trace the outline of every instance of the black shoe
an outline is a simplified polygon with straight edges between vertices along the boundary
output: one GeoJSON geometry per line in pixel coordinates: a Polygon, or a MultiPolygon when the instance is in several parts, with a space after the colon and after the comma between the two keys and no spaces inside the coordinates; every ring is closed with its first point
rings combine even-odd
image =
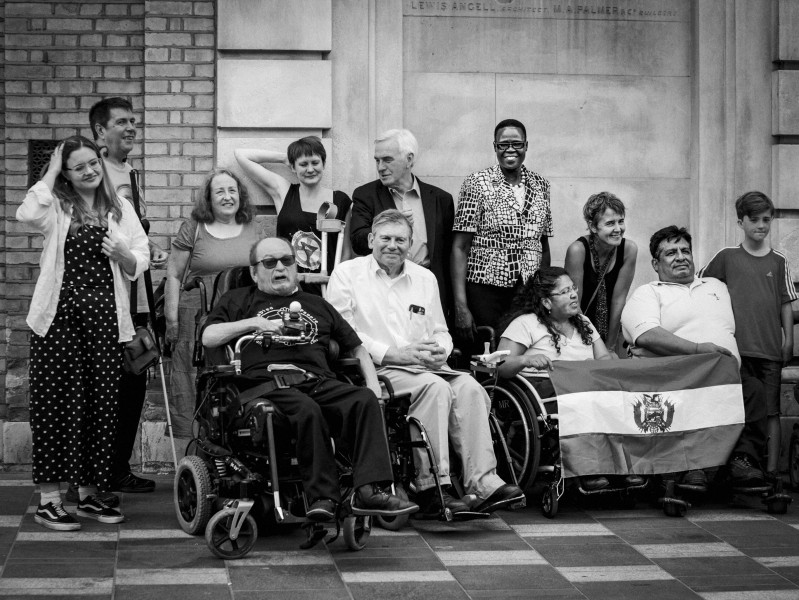
{"type": "Polygon", "coordinates": [[[635,487],[644,486],[645,482],[644,478],[639,475],[635,474],[630,474],[621,478],[621,483],[623,487],[635,487]]]}
{"type": "MultiPolygon", "coordinates": [[[[432,519],[437,519],[441,516],[442,508],[440,499],[437,488],[435,486],[417,493],[415,500],[419,507],[419,511],[414,518],[425,520],[432,519]]],[[[449,486],[442,487],[444,505],[451,510],[452,515],[470,511],[469,506],[461,500],[454,498],[449,492],[449,486]]]]}
{"type": "Polygon", "coordinates": [[[589,492],[592,491],[597,491],[606,488],[610,486],[610,482],[606,476],[596,476],[586,477],[579,477],[580,486],[584,490],[589,492]]]}
{"type": "Polygon", "coordinates": [[[730,475],[730,480],[733,485],[750,485],[755,486],[764,484],[764,476],[762,471],[757,467],[755,463],[749,455],[742,453],[735,454],[729,463],[730,475]]]}
{"type": "Polygon", "coordinates": [[[684,473],[680,482],[681,486],[690,488],[699,491],[707,491],[707,477],[705,472],[701,468],[684,473]]]}
{"type": "Polygon", "coordinates": [[[76,512],[78,516],[96,519],[101,523],[114,524],[120,523],[124,521],[124,517],[121,512],[114,508],[112,508],[100,500],[98,496],[89,496],[83,500],[79,501],[76,512]]]}
{"type": "Polygon", "coordinates": [[[306,518],[315,522],[328,522],[334,520],[335,516],[335,510],[336,506],[333,500],[326,498],[320,498],[313,502],[306,513],[306,518]]]}
{"type": "Polygon", "coordinates": [[[367,484],[358,488],[352,496],[352,512],[356,515],[369,515],[396,516],[414,513],[419,510],[419,505],[389,493],[377,484],[367,484]]]}
{"type": "Polygon", "coordinates": [[[39,505],[34,516],[34,520],[45,527],[59,531],[72,531],[81,529],[81,524],[77,521],[65,510],[60,502],[56,505],[49,503],[43,505],[39,505]]]}
{"type": "MultiPolygon", "coordinates": [[[[98,498],[106,505],[111,508],[117,508],[120,503],[119,497],[110,492],[102,492],[95,495],[98,498]]],[[[65,499],[69,502],[79,504],[79,494],[78,487],[72,484],[70,484],[65,495],[65,499]]]]}
{"type": "Polygon", "coordinates": [[[155,482],[152,480],[139,477],[128,471],[126,474],[116,479],[113,484],[113,490],[125,493],[149,493],[154,491],[155,486],[155,482]]]}
{"type": "Polygon", "coordinates": [[[504,484],[496,490],[486,499],[480,504],[473,508],[474,512],[490,513],[521,501],[525,499],[524,493],[518,486],[511,484],[504,484]]]}

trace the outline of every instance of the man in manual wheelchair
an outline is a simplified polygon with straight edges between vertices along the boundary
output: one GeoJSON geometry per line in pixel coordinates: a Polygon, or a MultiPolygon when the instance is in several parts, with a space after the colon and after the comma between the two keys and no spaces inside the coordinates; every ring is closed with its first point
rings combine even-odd
{"type": "Polygon", "coordinates": [[[376,395],[380,389],[373,365],[359,338],[332,306],[322,299],[299,290],[293,249],[288,242],[279,238],[266,238],[255,244],[250,251],[250,272],[256,285],[228,291],[209,313],[202,335],[202,344],[208,348],[217,348],[245,336],[254,336],[239,355],[241,377],[236,378],[235,385],[241,392],[238,398],[240,414],[253,416],[259,438],[259,404],[273,406],[279,418],[289,424],[305,495],[309,501],[305,515],[309,521],[323,522],[335,519],[337,505],[342,501],[332,438],[339,440],[351,453],[353,467],[351,509],[354,515],[398,516],[415,512],[419,506],[391,493],[392,473],[380,404],[376,395]],[[350,354],[360,362],[367,388],[360,387],[337,380],[327,360],[330,342],[336,342],[342,351],[350,354]]]}

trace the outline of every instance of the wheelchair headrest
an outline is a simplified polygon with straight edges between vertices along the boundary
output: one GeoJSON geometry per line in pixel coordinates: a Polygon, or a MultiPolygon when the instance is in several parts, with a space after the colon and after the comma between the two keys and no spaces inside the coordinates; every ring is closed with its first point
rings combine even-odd
{"type": "Polygon", "coordinates": [[[235,267],[224,270],[219,273],[215,279],[213,292],[211,301],[213,306],[220,297],[225,293],[230,290],[243,287],[248,287],[254,284],[253,280],[250,273],[249,267],[243,266],[241,267],[235,267]]]}

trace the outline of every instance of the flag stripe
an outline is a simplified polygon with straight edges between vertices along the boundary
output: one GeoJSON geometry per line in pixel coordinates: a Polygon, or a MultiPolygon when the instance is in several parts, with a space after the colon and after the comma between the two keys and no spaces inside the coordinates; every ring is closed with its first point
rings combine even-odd
{"type": "Polygon", "coordinates": [[[558,413],[560,421],[560,436],[567,436],[591,432],[664,435],[658,428],[642,429],[647,426],[646,417],[653,412],[644,405],[647,400],[658,406],[662,412],[659,422],[663,424],[670,419],[667,431],[676,432],[744,422],[743,398],[740,384],[729,384],[697,389],[691,389],[659,393],[645,389],[633,392],[623,391],[588,391],[558,396],[558,413]]]}
{"type": "Polygon", "coordinates": [[[612,361],[558,361],[550,376],[559,395],[589,390],[596,391],[618,390],[631,391],[647,390],[654,391],[668,391],[703,388],[740,382],[737,360],[717,353],[697,355],[612,361]]]}
{"type": "Polygon", "coordinates": [[[564,477],[598,474],[610,474],[625,475],[631,473],[646,475],[661,473],[678,472],[711,467],[725,464],[743,428],[742,423],[690,431],[675,432],[656,435],[584,434],[565,438],[561,435],[560,442],[564,477]]]}

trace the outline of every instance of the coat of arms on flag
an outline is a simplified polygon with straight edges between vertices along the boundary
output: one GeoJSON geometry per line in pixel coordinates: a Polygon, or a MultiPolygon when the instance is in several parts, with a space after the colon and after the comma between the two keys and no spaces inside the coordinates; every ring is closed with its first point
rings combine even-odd
{"type": "Polygon", "coordinates": [[[698,355],[610,361],[556,362],[550,378],[558,396],[559,434],[564,477],[595,474],[644,475],[693,470],[725,464],[743,428],[744,412],[738,365],[734,358],[718,354],[698,355]]]}

